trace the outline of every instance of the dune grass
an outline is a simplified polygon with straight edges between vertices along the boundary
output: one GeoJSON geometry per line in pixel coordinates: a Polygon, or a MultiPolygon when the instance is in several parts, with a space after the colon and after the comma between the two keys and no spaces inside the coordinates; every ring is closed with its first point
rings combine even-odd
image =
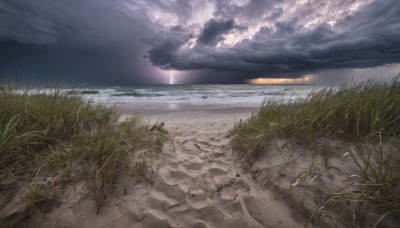
{"type": "Polygon", "coordinates": [[[122,122],[118,122],[120,115],[115,107],[110,107],[84,100],[80,93],[72,94],[56,88],[36,89],[7,86],[0,86],[0,194],[7,195],[9,200],[2,201],[2,208],[13,198],[13,194],[22,188],[27,188],[25,197],[26,208],[3,219],[2,223],[11,225],[21,221],[28,212],[32,210],[44,211],[56,201],[58,191],[74,178],[88,180],[90,188],[95,194],[96,202],[101,202],[111,191],[119,173],[126,167],[129,154],[139,149],[146,149],[152,151],[159,150],[163,140],[167,133],[160,124],[152,127],[137,118],[129,118],[122,122]],[[55,172],[62,173],[52,180],[55,172]]]}
{"type": "Polygon", "coordinates": [[[398,144],[400,132],[400,86],[399,75],[388,81],[369,80],[365,82],[343,85],[339,87],[327,87],[321,90],[313,92],[306,98],[287,101],[276,99],[264,101],[258,112],[254,113],[248,120],[237,123],[230,133],[233,137],[232,143],[243,159],[243,163],[252,166],[263,154],[267,153],[266,147],[273,137],[285,138],[312,149],[315,141],[319,138],[328,138],[351,142],[357,146],[357,155],[350,150],[349,154],[353,163],[359,168],[359,174],[363,179],[362,190],[356,194],[345,194],[337,193],[332,198],[328,198],[326,203],[336,200],[346,201],[353,208],[366,202],[372,203],[376,213],[380,215],[378,222],[387,215],[400,213],[400,167],[399,160],[400,150],[398,144]],[[394,143],[397,148],[393,152],[385,151],[381,141],[394,143]],[[364,145],[380,144],[379,149],[374,150],[364,145]]]}
{"type": "Polygon", "coordinates": [[[271,136],[279,136],[289,138],[295,140],[300,143],[308,144],[319,137],[326,137],[345,138],[349,140],[361,140],[379,133],[383,136],[396,136],[400,134],[400,98],[400,83],[397,76],[393,81],[382,82],[371,80],[363,83],[342,85],[338,88],[330,87],[312,93],[305,99],[298,98],[293,100],[285,101],[277,99],[266,100],[261,106],[259,111],[255,113],[247,120],[243,122],[237,123],[231,133],[234,137],[234,143],[241,153],[245,153],[256,158],[263,150],[265,144],[271,136]]]}

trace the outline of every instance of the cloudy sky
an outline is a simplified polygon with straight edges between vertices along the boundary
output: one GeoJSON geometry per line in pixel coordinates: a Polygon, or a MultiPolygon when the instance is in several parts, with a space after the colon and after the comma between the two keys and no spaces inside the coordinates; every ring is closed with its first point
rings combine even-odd
{"type": "Polygon", "coordinates": [[[377,77],[400,72],[400,5],[398,0],[332,0],[328,1],[312,0],[107,0],[66,0],[62,1],[46,0],[1,0],[0,5],[0,73],[12,72],[22,76],[39,78],[61,76],[72,82],[80,81],[99,84],[169,83],[171,71],[176,83],[238,83],[262,81],[266,78],[283,78],[301,83],[311,79],[315,82],[338,82],[353,77],[377,77]]]}

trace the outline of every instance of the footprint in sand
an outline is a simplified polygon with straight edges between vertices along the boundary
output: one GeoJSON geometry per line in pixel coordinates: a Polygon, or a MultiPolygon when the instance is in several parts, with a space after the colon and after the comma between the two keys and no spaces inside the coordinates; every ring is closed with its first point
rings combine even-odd
{"type": "MultiPolygon", "coordinates": [[[[233,122],[200,124],[193,121],[185,123],[167,124],[167,129],[175,137],[163,145],[161,156],[157,160],[158,167],[154,167],[155,172],[151,184],[139,186],[134,184],[123,194],[107,198],[99,215],[87,213],[86,208],[95,208],[94,203],[90,201],[84,201],[72,209],[61,208],[54,211],[54,216],[37,227],[53,227],[60,224],[67,224],[71,227],[98,227],[102,226],[115,227],[192,227],[196,228],[231,227],[251,228],[266,227],[301,227],[304,221],[297,222],[290,218],[291,208],[279,201],[275,201],[268,190],[264,190],[253,180],[251,176],[247,177],[235,162],[230,145],[230,139],[226,137],[228,129],[233,126],[233,122]],[[80,217],[76,214],[84,214],[84,220],[80,217]],[[290,214],[285,216],[282,212],[290,214]],[[237,172],[243,174],[237,176],[237,172]]],[[[32,227],[36,227],[35,223],[32,227]]]]}
{"type": "Polygon", "coordinates": [[[245,211],[240,199],[249,187],[239,179],[235,181],[235,165],[232,157],[232,151],[229,145],[229,139],[225,138],[227,129],[218,130],[216,123],[208,125],[197,125],[189,126],[182,131],[176,139],[172,139],[168,147],[164,147],[163,152],[169,155],[162,158],[161,164],[174,164],[174,167],[166,165],[157,172],[145,208],[148,208],[149,216],[144,218],[142,225],[153,224],[168,224],[172,227],[239,227],[264,227],[245,211]],[[160,221],[145,221],[158,219],[160,221]],[[199,127],[199,130],[192,130],[199,127]]]}

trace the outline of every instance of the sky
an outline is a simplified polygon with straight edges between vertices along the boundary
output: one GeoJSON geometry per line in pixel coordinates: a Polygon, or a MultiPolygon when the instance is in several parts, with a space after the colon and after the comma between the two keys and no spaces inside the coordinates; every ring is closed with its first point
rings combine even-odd
{"type": "Polygon", "coordinates": [[[192,83],[334,83],[356,78],[387,77],[400,72],[400,5],[398,0],[229,0],[66,0],[62,1],[46,0],[1,0],[0,5],[0,73],[27,78],[50,78],[61,77],[70,82],[82,82],[94,84],[149,84],[192,83]]]}

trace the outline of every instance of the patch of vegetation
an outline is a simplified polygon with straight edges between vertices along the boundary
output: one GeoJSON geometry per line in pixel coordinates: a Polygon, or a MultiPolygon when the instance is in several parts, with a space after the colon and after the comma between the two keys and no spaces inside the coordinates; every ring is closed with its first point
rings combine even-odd
{"type": "Polygon", "coordinates": [[[7,200],[2,201],[1,205],[2,209],[18,194],[26,187],[26,201],[25,208],[16,211],[3,218],[2,224],[7,224],[11,226],[21,221],[34,209],[43,212],[57,201],[57,192],[74,179],[85,179],[90,181],[90,188],[95,194],[96,202],[102,202],[105,196],[111,192],[119,173],[126,168],[129,155],[140,149],[155,151],[159,150],[167,134],[166,130],[159,124],[152,127],[135,117],[127,118],[124,122],[119,121],[120,116],[116,108],[95,104],[90,101],[86,101],[78,94],[72,94],[56,88],[52,89],[41,89],[17,88],[13,86],[1,86],[0,92],[0,195],[8,195],[7,200]],[[54,173],[60,173],[55,178],[54,173]]]}
{"type": "MultiPolygon", "coordinates": [[[[232,143],[243,159],[243,163],[251,166],[263,155],[267,153],[266,148],[271,139],[275,137],[288,139],[295,143],[306,146],[317,154],[317,150],[313,147],[315,141],[320,138],[328,138],[351,142],[357,145],[357,152],[349,150],[350,159],[359,169],[363,182],[357,194],[339,193],[328,199],[325,204],[338,200],[347,202],[352,210],[367,202],[374,206],[374,213],[379,214],[377,224],[386,216],[390,214],[398,214],[400,210],[400,169],[399,160],[400,150],[398,146],[393,152],[385,151],[382,142],[398,142],[400,133],[400,84],[398,75],[393,80],[385,81],[370,80],[362,83],[348,84],[337,87],[328,87],[319,91],[312,92],[307,98],[286,101],[275,99],[264,101],[258,112],[254,113],[248,120],[237,123],[230,133],[233,137],[232,143]],[[380,144],[380,149],[366,149],[364,145],[373,145],[380,144]]],[[[315,212],[320,211],[323,203],[315,212]]]]}
{"type": "Polygon", "coordinates": [[[328,137],[345,138],[351,140],[361,140],[366,137],[375,135],[379,133],[383,136],[396,136],[400,134],[400,98],[400,84],[397,76],[393,81],[389,82],[370,81],[357,84],[346,84],[338,88],[330,87],[312,93],[305,99],[298,98],[293,100],[285,101],[276,99],[266,100],[261,106],[259,111],[251,116],[248,120],[238,123],[230,133],[235,136],[233,141],[239,152],[248,154],[248,156],[257,157],[263,150],[265,144],[271,136],[279,136],[292,139],[303,144],[308,144],[319,137],[328,137]]]}
{"type": "Polygon", "coordinates": [[[347,216],[352,215],[353,223],[348,223],[350,221],[343,221],[354,226],[357,214],[359,224],[356,224],[362,227],[367,226],[380,227],[380,223],[386,219],[388,215],[392,215],[382,227],[398,227],[400,223],[399,219],[400,211],[400,150],[398,141],[395,149],[389,150],[383,146],[382,138],[379,137],[378,149],[369,142],[356,145],[356,150],[348,150],[347,154],[351,157],[349,161],[357,166],[360,174],[352,174],[358,176],[362,181],[362,183],[356,184],[350,184],[342,188],[340,191],[332,193],[326,197],[325,201],[318,205],[307,222],[306,226],[311,222],[312,218],[316,216],[321,209],[332,204],[344,202],[346,206],[341,209],[337,216],[333,221],[333,227],[343,217],[347,212],[347,216]]]}

